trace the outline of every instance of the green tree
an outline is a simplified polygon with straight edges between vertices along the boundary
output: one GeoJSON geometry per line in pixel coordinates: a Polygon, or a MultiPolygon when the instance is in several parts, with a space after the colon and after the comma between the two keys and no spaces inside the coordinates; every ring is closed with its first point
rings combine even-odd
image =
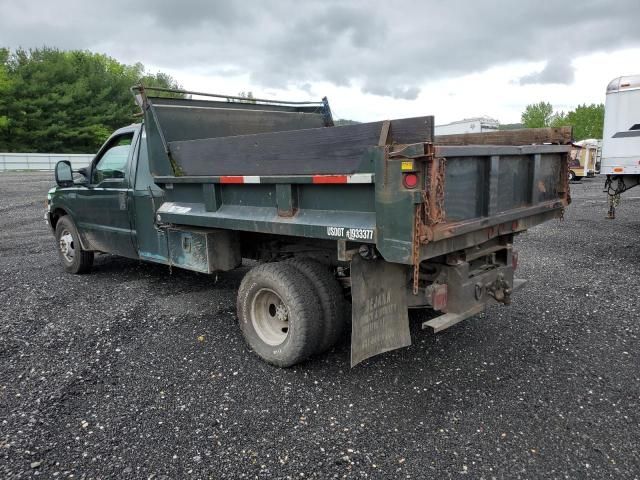
{"type": "Polygon", "coordinates": [[[129,88],[141,82],[166,87],[178,87],[177,83],[168,75],[160,73],[154,75],[146,73],[142,64],[124,65],[105,55],[82,51],[62,51],[47,47],[28,51],[20,49],[12,52],[0,49],[0,117],[0,141],[0,151],[20,151],[72,153],[81,152],[95,152],[113,130],[133,121],[137,109],[129,88]]]}
{"type": "Polygon", "coordinates": [[[553,113],[553,108],[551,104],[547,102],[539,102],[541,103],[528,105],[522,115],[522,122],[526,128],[538,128],[550,126],[554,127],[569,126],[573,126],[573,136],[575,140],[581,140],[589,138],[601,139],[603,135],[604,113],[604,104],[580,105],[573,110],[566,113],[563,111],[553,113]]]}
{"type": "MultiPolygon", "coordinates": [[[[162,72],[158,72],[155,74],[145,73],[145,68],[141,63],[137,63],[136,66],[141,75],[138,82],[146,87],[156,87],[178,89],[182,88],[170,75],[162,72]]],[[[174,97],[185,98],[184,94],[172,92],[153,91],[152,94],[157,97],[174,97]]]]}
{"type": "Polygon", "coordinates": [[[0,136],[7,127],[9,123],[7,114],[9,106],[8,100],[10,98],[8,94],[11,86],[11,80],[7,68],[7,61],[9,57],[9,49],[0,49],[0,136]]]}
{"type": "Polygon", "coordinates": [[[564,111],[560,111],[555,113],[551,121],[549,126],[553,127],[568,126],[567,119],[567,115],[564,111]]]}
{"type": "Polygon", "coordinates": [[[553,108],[550,103],[542,101],[536,104],[527,105],[521,116],[521,122],[525,128],[541,128],[550,126],[553,119],[553,108]]]}
{"type": "Polygon", "coordinates": [[[583,104],[570,111],[566,114],[563,113],[554,120],[553,126],[573,126],[573,136],[575,140],[581,140],[589,138],[601,139],[603,135],[604,113],[604,104],[593,104],[589,105],[583,104]]]}

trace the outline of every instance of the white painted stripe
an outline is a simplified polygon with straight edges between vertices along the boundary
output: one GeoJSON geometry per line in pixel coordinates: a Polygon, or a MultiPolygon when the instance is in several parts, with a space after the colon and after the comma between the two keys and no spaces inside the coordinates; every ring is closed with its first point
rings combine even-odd
{"type": "Polygon", "coordinates": [[[373,183],[373,174],[367,173],[360,173],[358,174],[347,175],[347,183],[373,183]]]}
{"type": "Polygon", "coordinates": [[[260,183],[260,176],[243,176],[244,183],[254,183],[252,184],[260,183]]]}

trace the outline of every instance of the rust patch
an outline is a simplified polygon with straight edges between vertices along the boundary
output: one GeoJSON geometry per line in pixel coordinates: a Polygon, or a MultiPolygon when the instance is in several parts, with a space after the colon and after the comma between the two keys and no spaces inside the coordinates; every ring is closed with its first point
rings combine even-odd
{"type": "Polygon", "coordinates": [[[541,179],[539,182],[538,180],[538,185],[537,185],[539,192],[544,193],[546,193],[546,187],[543,181],[541,179]]]}

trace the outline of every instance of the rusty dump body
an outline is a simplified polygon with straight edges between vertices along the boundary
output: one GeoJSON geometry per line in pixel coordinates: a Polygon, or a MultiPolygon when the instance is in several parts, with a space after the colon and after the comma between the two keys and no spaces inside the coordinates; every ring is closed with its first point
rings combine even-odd
{"type": "MultiPolygon", "coordinates": [[[[433,137],[434,118],[427,116],[335,127],[328,102],[305,103],[209,97],[195,99],[154,96],[154,91],[140,87],[134,90],[144,115],[144,123],[116,132],[99,153],[91,169],[119,135],[131,135],[132,146],[117,205],[128,210],[130,230],[118,229],[120,248],[108,240],[115,230],[107,226],[101,234],[93,219],[78,219],[80,237],[85,249],[111,252],[208,273],[237,267],[243,257],[270,262],[308,255],[332,266],[353,302],[352,362],[409,343],[406,308],[429,307],[443,314],[425,325],[440,331],[496,302],[509,303],[512,290],[520,284],[513,276],[517,258],[512,247],[515,234],[560,215],[570,201],[567,172],[572,130],[564,128],[508,131],[433,137]]],[[[74,187],[60,188],[51,196],[51,210],[64,210],[74,187]]]]}

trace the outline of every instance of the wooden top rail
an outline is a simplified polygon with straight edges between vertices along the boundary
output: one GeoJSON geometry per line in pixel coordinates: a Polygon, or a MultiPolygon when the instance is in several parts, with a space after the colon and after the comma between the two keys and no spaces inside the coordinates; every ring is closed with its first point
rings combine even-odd
{"type": "Polygon", "coordinates": [[[571,144],[572,140],[572,126],[565,126],[563,127],[533,128],[529,129],[505,130],[477,133],[454,134],[448,135],[436,135],[434,141],[435,145],[442,146],[487,145],[511,145],[516,146],[521,145],[544,144],[559,144],[564,145],[571,144]]]}

